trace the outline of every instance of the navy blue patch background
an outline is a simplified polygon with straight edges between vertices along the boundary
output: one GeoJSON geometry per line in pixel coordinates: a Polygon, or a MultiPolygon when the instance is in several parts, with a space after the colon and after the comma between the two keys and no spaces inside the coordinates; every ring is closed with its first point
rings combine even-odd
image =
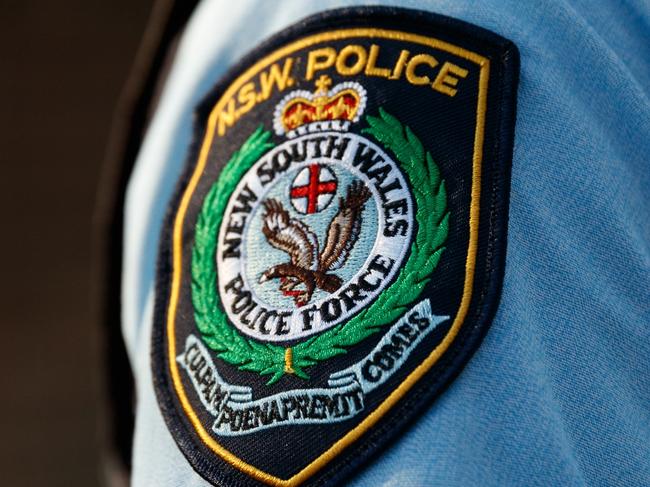
{"type": "MultiPolygon", "coordinates": [[[[483,155],[478,250],[472,301],[466,320],[452,345],[421,381],[367,433],[311,479],[313,483],[333,481],[366,457],[415,416],[427,399],[437,394],[462,367],[482,338],[496,305],[503,268],[515,94],[518,57],[515,47],[504,39],[467,24],[434,15],[398,9],[373,8],[340,10],[313,17],[283,32],[247,57],[219,84],[198,110],[195,146],[188,160],[187,171],[170,211],[161,244],[154,330],[153,365],[159,403],[177,442],[196,470],[210,481],[244,482],[251,479],[225,462],[202,443],[182,411],[168,373],[166,319],[171,271],[171,229],[181,196],[198,159],[198,149],[203,140],[207,116],[230,83],[247,68],[277,48],[305,36],[338,28],[367,27],[400,30],[440,39],[491,59],[483,155]]],[[[427,287],[418,300],[431,297],[433,313],[453,317],[424,341],[388,383],[368,396],[364,413],[344,422],[320,426],[310,425],[282,426],[237,437],[217,437],[217,442],[243,460],[275,476],[287,479],[301,470],[372,412],[445,336],[458,309],[463,290],[468,242],[468,224],[476,118],[479,66],[446,52],[402,41],[363,38],[324,42],[291,54],[293,58],[324,45],[338,48],[353,42],[368,47],[373,42],[382,48],[377,64],[386,67],[404,49],[431,54],[442,64],[446,59],[468,70],[469,75],[461,81],[456,97],[449,97],[425,87],[374,77],[340,77],[333,68],[320,72],[331,76],[334,84],[348,80],[358,80],[369,92],[365,115],[377,115],[381,106],[414,131],[439,166],[447,188],[450,229],[445,251],[427,287]]],[[[183,228],[183,272],[176,326],[176,339],[179,352],[188,333],[199,334],[194,322],[189,285],[193,228],[204,197],[224,165],[260,123],[271,131],[273,111],[280,98],[293,89],[315,90],[312,82],[293,76],[299,83],[259,104],[212,146],[206,168],[192,197],[183,228]]],[[[309,369],[310,382],[288,375],[271,387],[257,373],[243,372],[216,358],[218,370],[228,382],[252,386],[256,399],[285,390],[325,385],[328,375],[347,366],[368,353],[382,335],[369,338],[350,351],[309,369]]],[[[207,431],[214,420],[202,408],[184,371],[180,371],[184,388],[207,431]]],[[[350,128],[356,134],[368,124],[362,119],[350,128]]],[[[304,73],[304,65],[294,66],[292,73],[304,73]]],[[[286,139],[274,136],[275,144],[286,139]]]]}

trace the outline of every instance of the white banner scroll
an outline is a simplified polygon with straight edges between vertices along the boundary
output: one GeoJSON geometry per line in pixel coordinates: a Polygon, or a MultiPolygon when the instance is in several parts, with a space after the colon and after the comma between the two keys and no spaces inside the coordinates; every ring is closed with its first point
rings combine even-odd
{"type": "Polygon", "coordinates": [[[364,409],[365,395],[387,381],[405,362],[421,341],[439,325],[450,317],[432,315],[429,299],[425,299],[416,305],[393,325],[371,351],[364,358],[347,368],[331,374],[326,387],[291,390],[254,400],[251,387],[234,385],[225,381],[219,374],[208,350],[196,336],[190,335],[186,338],[185,351],[175,359],[187,372],[196,392],[207,412],[216,417],[212,428],[215,433],[224,436],[234,436],[282,425],[289,425],[338,422],[353,417],[364,409]]]}

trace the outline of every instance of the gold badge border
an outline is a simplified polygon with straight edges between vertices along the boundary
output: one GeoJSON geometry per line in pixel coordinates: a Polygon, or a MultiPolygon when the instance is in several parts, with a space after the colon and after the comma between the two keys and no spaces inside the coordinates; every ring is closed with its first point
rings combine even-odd
{"type": "Polygon", "coordinates": [[[347,447],[358,439],[404,396],[411,387],[430,369],[449,347],[457,335],[466,317],[472,294],[478,238],[479,207],[481,183],[481,171],[488,83],[490,64],[488,59],[475,53],[434,38],[394,30],[367,28],[356,28],[330,31],[309,36],[282,47],[257,62],[234,81],[225,92],[210,113],[205,137],[200,150],[198,162],[182,199],[174,221],[173,236],[173,266],[172,285],[168,311],[167,330],[169,367],[175,389],[184,410],[202,441],[213,451],[233,466],[258,480],[274,486],[289,487],[298,485],[316,473],[347,447]],[[207,162],[209,151],[216,133],[218,117],[225,105],[245,83],[275,62],[298,50],[326,41],[347,39],[359,37],[406,41],[444,51],[474,63],[480,68],[476,116],[477,123],[474,140],[473,171],[469,223],[470,229],[464,288],[460,306],[450,330],[443,340],[407,377],[384,401],[359,424],[337,441],[327,450],[298,473],[288,479],[280,479],[245,462],[217,442],[203,426],[188,399],[181,381],[178,366],[176,362],[175,319],[179,296],[182,261],[182,226],[189,203],[207,162]]]}

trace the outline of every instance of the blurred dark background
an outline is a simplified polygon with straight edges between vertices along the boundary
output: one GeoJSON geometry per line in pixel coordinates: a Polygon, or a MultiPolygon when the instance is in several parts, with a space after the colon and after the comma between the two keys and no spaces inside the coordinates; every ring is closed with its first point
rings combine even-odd
{"type": "Polygon", "coordinates": [[[102,486],[101,438],[105,425],[105,380],[102,342],[104,334],[90,296],[95,288],[91,278],[91,223],[113,112],[130,71],[151,10],[151,0],[69,1],[0,0],[0,203],[2,223],[0,250],[2,261],[0,287],[1,398],[0,405],[0,484],[8,486],[102,486]]]}

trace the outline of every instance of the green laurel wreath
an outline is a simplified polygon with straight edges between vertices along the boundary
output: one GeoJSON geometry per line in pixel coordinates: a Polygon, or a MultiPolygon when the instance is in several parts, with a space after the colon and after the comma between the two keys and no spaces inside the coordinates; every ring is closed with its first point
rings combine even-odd
{"type": "Polygon", "coordinates": [[[191,266],[192,282],[192,299],[196,323],[205,343],[223,360],[241,370],[257,372],[262,375],[272,375],[267,384],[276,383],[284,374],[291,373],[305,379],[310,378],[304,370],[317,363],[347,352],[347,348],[370,336],[406,312],[423,290],[440,259],[448,233],[449,218],[445,185],[437,165],[410,128],[403,126],[397,119],[380,108],[378,117],[366,116],[369,127],[363,130],[393,152],[408,177],[415,198],[416,208],[417,234],[411,246],[410,256],[391,286],[378,296],[374,302],[351,319],[290,348],[259,342],[244,336],[229,324],[216,293],[217,275],[215,254],[219,230],[228,200],[237,183],[262,155],[274,146],[270,139],[270,133],[259,127],[230,159],[219,178],[208,192],[197,220],[191,266]]]}

